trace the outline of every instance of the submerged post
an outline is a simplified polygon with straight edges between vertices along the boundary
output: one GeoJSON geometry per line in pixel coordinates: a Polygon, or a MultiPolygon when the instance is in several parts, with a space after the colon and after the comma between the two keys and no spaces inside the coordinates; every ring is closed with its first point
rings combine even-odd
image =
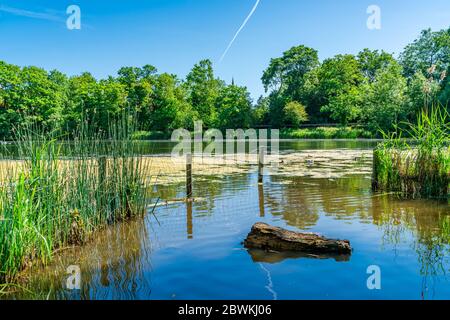
{"type": "Polygon", "coordinates": [[[265,208],[264,191],[264,187],[262,183],[260,184],[258,184],[258,191],[259,203],[260,217],[265,217],[265,208]]]}
{"type": "Polygon", "coordinates": [[[190,154],[192,153],[186,154],[186,193],[187,200],[193,199],[192,198],[192,154],[190,154]]]}
{"type": "Polygon", "coordinates": [[[265,149],[264,147],[260,147],[259,149],[258,158],[258,183],[261,184],[263,183],[263,177],[264,165],[265,149]]]}
{"type": "Polygon", "coordinates": [[[193,239],[193,213],[192,208],[193,210],[193,204],[191,201],[187,201],[186,208],[187,206],[187,238],[189,239],[193,239]]]}

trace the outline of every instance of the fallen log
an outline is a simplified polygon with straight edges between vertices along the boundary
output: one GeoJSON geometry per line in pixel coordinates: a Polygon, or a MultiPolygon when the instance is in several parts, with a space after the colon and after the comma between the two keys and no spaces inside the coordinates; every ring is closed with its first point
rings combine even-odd
{"type": "Polygon", "coordinates": [[[309,233],[299,233],[268,225],[264,223],[256,223],[251,230],[244,242],[245,248],[262,249],[268,251],[292,251],[313,254],[323,254],[327,253],[342,254],[350,254],[352,249],[348,240],[340,240],[328,239],[317,234],[309,233]]]}

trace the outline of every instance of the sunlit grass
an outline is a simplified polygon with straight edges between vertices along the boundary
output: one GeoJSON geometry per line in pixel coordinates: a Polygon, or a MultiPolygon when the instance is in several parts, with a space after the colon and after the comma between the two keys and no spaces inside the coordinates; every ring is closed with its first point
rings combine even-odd
{"type": "Polygon", "coordinates": [[[411,140],[402,140],[402,131],[384,135],[384,142],[378,145],[374,153],[374,161],[373,186],[375,190],[386,190],[400,192],[402,196],[414,198],[444,198],[448,197],[450,178],[450,156],[449,135],[450,129],[449,122],[450,118],[447,110],[439,106],[434,106],[429,110],[423,110],[419,116],[416,124],[408,124],[406,131],[411,140]]]}
{"type": "MultiPolygon", "coordinates": [[[[14,141],[18,148],[18,161],[3,161],[0,183],[0,282],[13,282],[21,270],[35,263],[46,263],[51,260],[55,250],[70,245],[78,245],[84,243],[94,231],[108,224],[144,214],[147,208],[146,185],[144,177],[146,169],[131,139],[124,119],[113,124],[107,135],[93,134],[82,128],[70,141],[62,142],[60,138],[52,134],[42,133],[37,129],[29,127],[18,130],[14,141]]],[[[4,149],[1,156],[5,160],[11,157],[4,149]]]]}

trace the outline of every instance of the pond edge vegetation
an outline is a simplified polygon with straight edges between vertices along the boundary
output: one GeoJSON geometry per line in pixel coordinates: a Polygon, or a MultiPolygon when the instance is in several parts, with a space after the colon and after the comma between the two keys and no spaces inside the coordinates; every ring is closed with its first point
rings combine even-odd
{"type": "MultiPolygon", "coordinates": [[[[21,272],[34,264],[46,264],[51,261],[56,251],[69,246],[83,245],[94,232],[108,225],[143,215],[147,212],[149,202],[147,195],[146,169],[142,158],[131,138],[132,127],[125,116],[120,120],[112,123],[107,133],[95,133],[84,127],[80,128],[72,138],[61,142],[61,138],[48,133],[42,133],[37,127],[29,126],[16,131],[14,140],[19,150],[19,160],[14,159],[15,165],[2,172],[0,188],[0,283],[14,283],[21,272]]],[[[9,161],[5,150],[2,161],[9,161]]],[[[0,288],[0,292],[9,285],[4,284],[0,288]]]]}
{"type": "Polygon", "coordinates": [[[445,108],[437,103],[429,108],[425,107],[418,116],[416,124],[408,124],[406,131],[410,139],[403,139],[401,130],[393,133],[383,133],[384,141],[378,145],[374,151],[372,187],[374,191],[384,191],[395,192],[403,198],[448,198],[450,179],[450,147],[449,143],[450,123],[450,114],[445,108]]]}

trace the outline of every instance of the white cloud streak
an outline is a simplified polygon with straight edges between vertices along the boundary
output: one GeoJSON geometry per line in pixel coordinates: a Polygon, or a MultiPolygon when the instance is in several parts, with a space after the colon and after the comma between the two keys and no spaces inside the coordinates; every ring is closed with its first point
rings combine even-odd
{"type": "Polygon", "coordinates": [[[219,61],[219,63],[223,61],[229,50],[237,38],[240,33],[246,25],[256,10],[260,2],[260,0],[257,0],[255,4],[250,12],[240,27],[237,31],[226,49],[223,53],[219,61]]]}
{"type": "Polygon", "coordinates": [[[3,5],[0,5],[0,12],[3,12],[19,16],[35,19],[46,20],[48,21],[61,22],[65,20],[63,18],[52,14],[46,13],[37,12],[11,7],[3,5]]]}

